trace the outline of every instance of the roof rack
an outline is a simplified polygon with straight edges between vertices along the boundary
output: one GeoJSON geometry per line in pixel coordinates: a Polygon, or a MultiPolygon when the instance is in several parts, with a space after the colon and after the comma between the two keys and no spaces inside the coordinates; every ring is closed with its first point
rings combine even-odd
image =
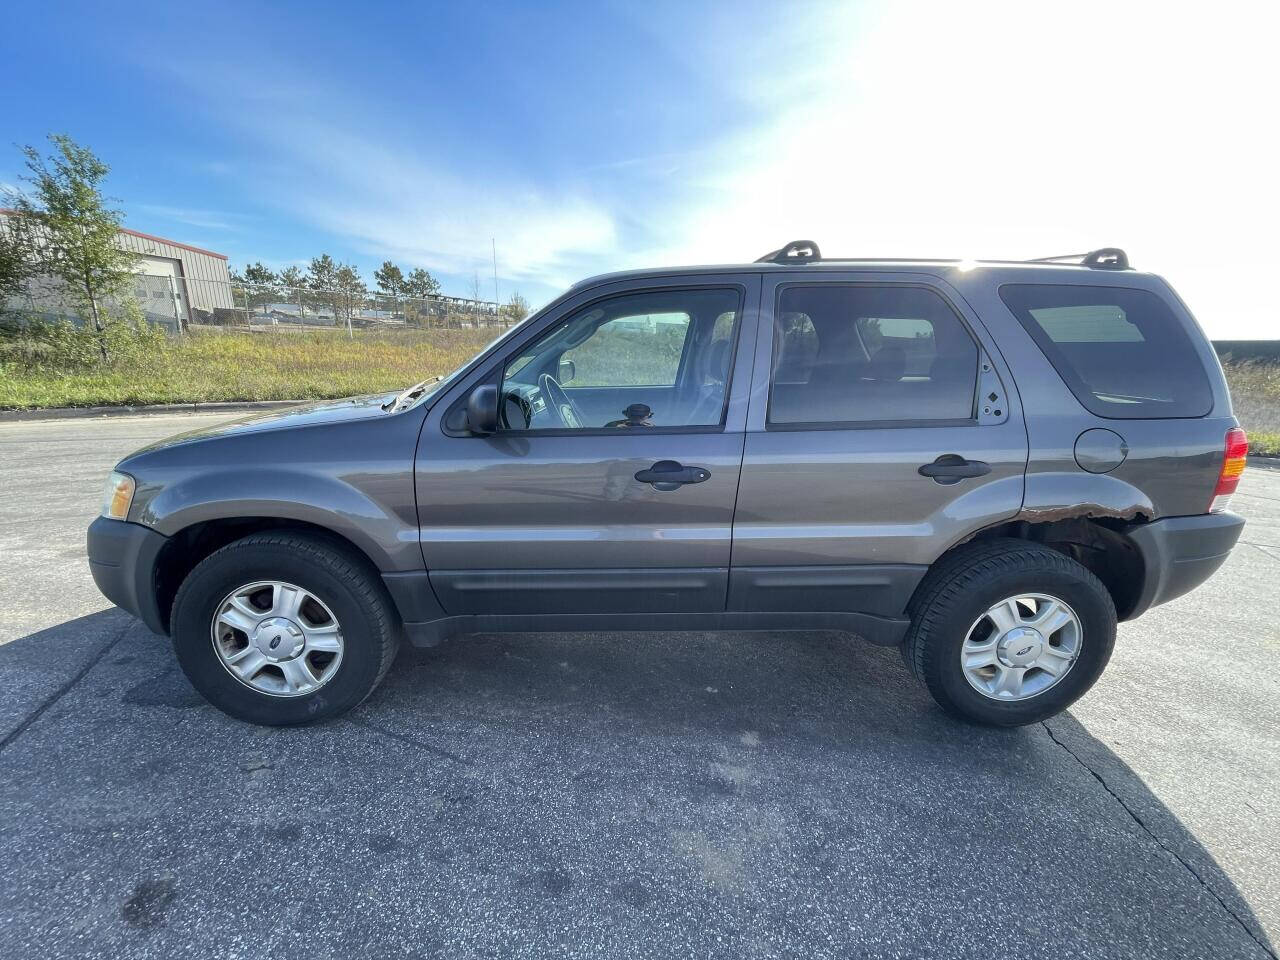
{"type": "Polygon", "coordinates": [[[1077,262],[1081,265],[1092,268],[1121,270],[1130,269],[1130,263],[1127,255],[1123,249],[1112,247],[1106,247],[1085,253],[1037,258],[1027,262],[1036,263],[1077,262]]]}
{"type": "MultiPolygon", "coordinates": [[[[1038,258],[1022,262],[1035,263],[1058,263],[1077,264],[1093,269],[1126,270],[1131,268],[1129,259],[1123,248],[1107,247],[1087,252],[1038,258]]],[[[755,263],[773,263],[786,265],[818,262],[824,260],[816,242],[808,240],[790,241],[779,249],[772,251],[757,259],[755,263]]]]}
{"type": "Polygon", "coordinates": [[[771,252],[756,260],[756,263],[772,262],[781,264],[800,263],[818,261],[822,259],[820,249],[815,242],[806,240],[790,241],[781,248],[771,252]]]}

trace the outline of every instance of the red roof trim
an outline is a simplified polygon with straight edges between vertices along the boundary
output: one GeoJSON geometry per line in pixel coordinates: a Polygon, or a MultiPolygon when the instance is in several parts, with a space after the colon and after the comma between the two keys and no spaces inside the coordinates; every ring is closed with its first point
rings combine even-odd
{"type": "MultiPolygon", "coordinates": [[[[144,233],[130,229],[121,227],[120,232],[140,238],[162,243],[193,252],[214,257],[225,261],[229,260],[228,255],[212,251],[159,236],[144,233]]],[[[8,208],[0,207],[0,215],[15,215],[18,211],[8,208]]]]}
{"type": "Polygon", "coordinates": [[[120,232],[140,238],[162,243],[197,253],[214,257],[225,261],[229,259],[228,255],[197,247],[165,238],[121,227],[120,232]]]}

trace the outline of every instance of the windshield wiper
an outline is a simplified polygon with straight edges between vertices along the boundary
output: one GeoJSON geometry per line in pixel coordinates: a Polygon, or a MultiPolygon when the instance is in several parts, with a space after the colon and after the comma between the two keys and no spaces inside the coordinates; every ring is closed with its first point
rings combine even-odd
{"type": "Polygon", "coordinates": [[[393,400],[383,405],[383,409],[391,412],[395,412],[417,399],[425,393],[428,387],[443,380],[443,376],[438,375],[419,382],[401,393],[393,400]]]}

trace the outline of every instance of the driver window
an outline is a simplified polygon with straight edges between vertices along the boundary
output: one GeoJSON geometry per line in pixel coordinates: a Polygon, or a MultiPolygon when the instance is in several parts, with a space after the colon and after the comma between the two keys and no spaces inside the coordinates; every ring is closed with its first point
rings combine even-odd
{"type": "Polygon", "coordinates": [[[562,358],[575,364],[575,375],[572,382],[574,386],[675,385],[691,318],[685,313],[667,313],[616,317],[604,323],[581,345],[565,351],[562,358]]]}
{"type": "Polygon", "coordinates": [[[740,293],[736,290],[698,289],[659,291],[630,294],[591,304],[560,322],[506,363],[502,385],[504,430],[626,429],[715,426],[723,422],[730,359],[739,321],[740,293]]]}

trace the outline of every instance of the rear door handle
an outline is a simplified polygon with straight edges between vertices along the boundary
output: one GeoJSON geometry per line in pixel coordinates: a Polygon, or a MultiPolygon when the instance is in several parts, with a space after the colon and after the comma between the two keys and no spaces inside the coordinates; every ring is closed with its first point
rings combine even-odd
{"type": "Polygon", "coordinates": [[[657,490],[672,491],[685,484],[701,483],[710,478],[710,471],[701,467],[691,466],[687,467],[675,460],[664,460],[656,462],[651,468],[638,471],[634,476],[637,481],[652,484],[657,490]]]}
{"type": "Polygon", "coordinates": [[[923,465],[918,468],[918,474],[934,479],[939,484],[954,484],[961,480],[983,476],[991,472],[990,464],[982,461],[970,460],[955,454],[940,455],[933,463],[923,465]]]}

